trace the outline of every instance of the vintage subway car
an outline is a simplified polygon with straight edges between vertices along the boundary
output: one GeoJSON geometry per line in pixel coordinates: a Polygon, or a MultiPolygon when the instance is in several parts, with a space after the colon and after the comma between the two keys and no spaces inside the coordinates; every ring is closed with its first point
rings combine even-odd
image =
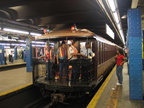
{"type": "Polygon", "coordinates": [[[113,43],[99,36],[88,30],[82,29],[79,30],[74,32],[73,32],[69,30],[58,31],[54,31],[50,33],[37,37],[37,40],[46,41],[44,42],[49,42],[55,53],[63,40],[67,42],[67,46],[70,47],[72,41],[74,40],[78,41],[79,45],[77,49],[80,53],[80,49],[85,46],[83,45],[87,42],[90,42],[92,51],[94,52],[95,56],[92,58],[88,58],[79,56],[72,65],[69,59],[67,63],[68,67],[69,75],[69,79],[64,79],[66,78],[59,79],[58,74],[59,76],[59,65],[56,61],[56,57],[54,63],[53,61],[52,73],[53,77],[52,80],[47,80],[46,77],[46,64],[49,62],[45,62],[43,59],[39,58],[34,58],[33,61],[33,80],[34,84],[40,88],[43,94],[43,95],[52,94],[57,94],[57,93],[66,95],[65,96],[65,97],[69,96],[73,93],[79,94],[83,95],[83,94],[91,92],[100,82],[112,68],[114,66],[115,62],[115,56],[117,48],[117,46],[113,43]],[[74,82],[72,81],[71,77],[73,65],[76,65],[80,76],[78,80],[74,82]]]}

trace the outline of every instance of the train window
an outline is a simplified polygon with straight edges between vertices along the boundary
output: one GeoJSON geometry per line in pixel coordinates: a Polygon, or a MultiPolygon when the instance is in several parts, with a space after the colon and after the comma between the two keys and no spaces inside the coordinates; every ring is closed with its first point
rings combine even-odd
{"type": "Polygon", "coordinates": [[[101,65],[102,61],[102,42],[100,42],[99,45],[99,62],[101,65]]]}
{"type": "Polygon", "coordinates": [[[96,55],[98,55],[97,59],[98,57],[98,66],[100,63],[100,42],[98,40],[97,44],[98,42],[97,46],[98,50],[98,54],[96,55]]]}

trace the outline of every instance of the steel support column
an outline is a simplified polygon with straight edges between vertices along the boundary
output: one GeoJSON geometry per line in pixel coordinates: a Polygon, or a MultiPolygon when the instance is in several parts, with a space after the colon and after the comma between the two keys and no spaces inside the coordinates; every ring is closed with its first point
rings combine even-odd
{"type": "Polygon", "coordinates": [[[14,60],[17,60],[17,47],[15,47],[14,50],[14,60]]]}
{"type": "Polygon", "coordinates": [[[27,38],[26,41],[26,62],[27,72],[32,72],[32,46],[30,38],[27,38]]]}
{"type": "Polygon", "coordinates": [[[143,93],[142,86],[142,34],[141,17],[141,9],[137,8],[138,9],[130,9],[128,12],[128,41],[129,57],[129,79],[130,95],[130,99],[136,99],[140,100],[143,99],[143,95],[142,91],[143,93]]]}
{"type": "Polygon", "coordinates": [[[2,45],[0,45],[0,65],[4,65],[5,64],[4,57],[4,46],[2,45]]]}

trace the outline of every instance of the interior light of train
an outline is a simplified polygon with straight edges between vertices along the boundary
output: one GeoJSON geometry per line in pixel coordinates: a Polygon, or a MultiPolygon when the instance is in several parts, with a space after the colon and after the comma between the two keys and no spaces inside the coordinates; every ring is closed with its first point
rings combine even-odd
{"type": "Polygon", "coordinates": [[[109,4],[112,11],[114,12],[116,9],[115,1],[113,0],[107,0],[109,4]]]}
{"type": "Polygon", "coordinates": [[[113,40],[114,38],[114,33],[110,27],[106,24],[106,34],[108,34],[113,40]]]}
{"type": "Polygon", "coordinates": [[[3,30],[5,31],[17,33],[25,34],[29,34],[30,33],[26,31],[16,30],[16,29],[4,28],[3,30]]]}
{"type": "Polygon", "coordinates": [[[43,34],[35,33],[31,32],[30,35],[37,36],[41,36],[43,34]]]}

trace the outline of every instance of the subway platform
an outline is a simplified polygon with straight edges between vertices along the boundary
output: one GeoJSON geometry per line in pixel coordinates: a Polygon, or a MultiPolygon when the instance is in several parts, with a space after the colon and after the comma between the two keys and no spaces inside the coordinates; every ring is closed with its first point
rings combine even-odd
{"type": "Polygon", "coordinates": [[[25,65],[26,63],[21,60],[16,60],[18,61],[14,61],[14,63],[9,63],[6,65],[0,65],[0,70],[1,68],[0,75],[0,96],[5,95],[9,93],[13,92],[22,88],[26,88],[24,87],[28,86],[32,84],[32,72],[26,72],[26,68],[25,66],[21,67],[17,67],[20,65],[25,65]],[[17,68],[10,68],[12,67],[16,66],[15,67],[17,68]],[[8,69],[3,69],[3,68],[7,68],[8,69]]]}
{"type": "MultiPolygon", "coordinates": [[[[117,81],[117,77],[115,71],[116,71],[116,67],[114,67],[114,68],[102,85],[98,91],[94,96],[88,105],[87,108],[144,108],[144,100],[130,100],[129,91],[129,77],[127,67],[127,63],[124,64],[123,73],[123,84],[121,85],[116,85],[117,81]]],[[[144,88],[144,84],[143,82],[143,86],[144,88]]]]}

